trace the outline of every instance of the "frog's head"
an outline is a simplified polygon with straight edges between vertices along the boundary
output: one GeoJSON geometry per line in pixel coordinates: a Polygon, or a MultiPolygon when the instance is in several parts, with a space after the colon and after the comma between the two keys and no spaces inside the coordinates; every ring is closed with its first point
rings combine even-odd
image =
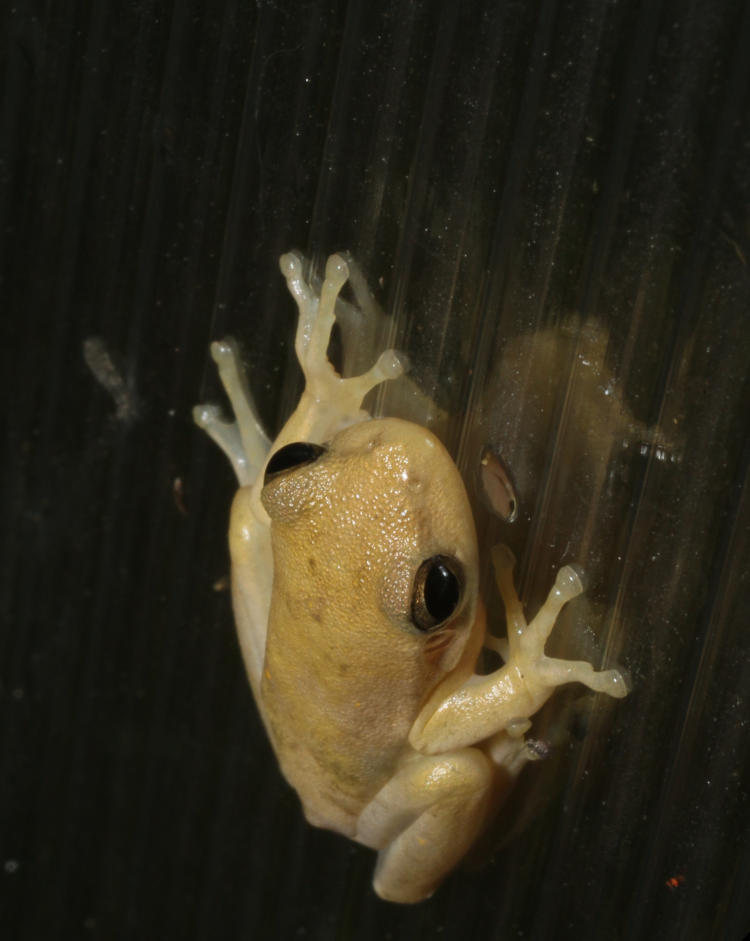
{"type": "Polygon", "coordinates": [[[478,581],[475,528],[465,488],[454,462],[437,438],[421,426],[395,419],[360,422],[339,432],[327,445],[299,441],[283,446],[269,459],[261,499],[270,518],[274,560],[274,604],[296,623],[304,619],[332,657],[350,662],[361,657],[372,667],[388,663],[399,672],[394,660],[401,658],[415,681],[428,688],[458,664],[476,618],[478,581]]]}

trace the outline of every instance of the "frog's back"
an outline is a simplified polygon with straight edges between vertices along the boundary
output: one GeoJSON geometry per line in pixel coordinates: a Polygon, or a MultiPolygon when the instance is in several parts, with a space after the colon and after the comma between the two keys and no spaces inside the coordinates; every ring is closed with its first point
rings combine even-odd
{"type": "Polygon", "coordinates": [[[476,602],[476,545],[472,519],[461,480],[443,447],[427,430],[394,419],[361,423],[344,430],[303,465],[268,481],[261,497],[271,520],[273,586],[261,690],[262,705],[284,773],[299,793],[310,817],[329,826],[350,833],[352,820],[409,752],[408,734],[427,697],[455,664],[472,628],[476,602]],[[422,624],[426,611],[415,614],[415,596],[426,589],[419,576],[435,564],[455,588],[455,597],[448,600],[446,623],[422,624]]]}

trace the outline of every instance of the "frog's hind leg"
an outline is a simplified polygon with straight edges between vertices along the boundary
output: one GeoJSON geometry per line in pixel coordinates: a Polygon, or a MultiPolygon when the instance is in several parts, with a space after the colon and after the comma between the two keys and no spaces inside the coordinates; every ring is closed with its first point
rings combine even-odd
{"type": "Polygon", "coordinates": [[[374,798],[361,815],[356,836],[358,841],[380,850],[374,878],[374,887],[379,896],[393,902],[414,903],[432,894],[446,875],[468,851],[484,825],[495,795],[494,782],[498,773],[479,749],[467,748],[435,756],[419,756],[402,767],[374,798]]]}
{"type": "Polygon", "coordinates": [[[220,408],[212,405],[197,405],[193,411],[193,418],[197,425],[203,428],[228,457],[234,469],[240,485],[251,485],[258,475],[270,448],[270,442],[259,420],[256,407],[242,368],[239,351],[234,340],[229,338],[211,343],[211,354],[217,366],[222,383],[230,400],[235,417],[234,421],[227,421],[222,418],[220,408]]]}

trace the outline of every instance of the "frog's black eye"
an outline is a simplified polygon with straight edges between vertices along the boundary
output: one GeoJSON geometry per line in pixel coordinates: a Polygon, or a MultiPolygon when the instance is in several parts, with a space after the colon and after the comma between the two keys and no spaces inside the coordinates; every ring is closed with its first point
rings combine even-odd
{"type": "Polygon", "coordinates": [[[267,463],[264,478],[264,486],[277,476],[290,470],[315,462],[326,450],[323,446],[309,442],[293,442],[284,446],[273,454],[267,463]]]}
{"type": "Polygon", "coordinates": [[[423,561],[416,573],[412,595],[411,612],[411,620],[419,630],[427,632],[439,626],[449,618],[457,609],[461,600],[464,582],[463,570],[457,559],[442,555],[436,555],[423,561]]]}

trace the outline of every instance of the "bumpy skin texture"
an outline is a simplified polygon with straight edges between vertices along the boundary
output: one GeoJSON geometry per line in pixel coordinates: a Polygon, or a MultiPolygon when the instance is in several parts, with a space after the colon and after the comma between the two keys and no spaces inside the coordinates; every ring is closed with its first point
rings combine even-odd
{"type": "Polygon", "coordinates": [[[252,690],[283,772],[296,790],[311,823],[336,830],[380,852],[373,885],[382,898],[411,903],[427,897],[468,849],[526,761],[535,757],[523,740],[531,718],[559,685],[576,681],[613,696],[626,695],[626,685],[617,670],[595,672],[589,663],[547,659],[543,649],[561,606],[582,590],[573,568],[562,569],[548,599],[531,624],[527,624],[512,582],[512,555],[498,546],[492,555],[508,620],[508,641],[486,639],[484,612],[478,593],[476,536],[468,500],[458,471],[438,439],[423,427],[395,419],[372,420],[360,406],[372,387],[401,374],[401,362],[395,351],[386,351],[365,375],[343,379],[326,359],[337,296],[349,273],[343,256],[331,256],[319,294],[302,276],[302,259],[292,253],[281,258],[281,267],[300,312],[295,348],[307,382],[298,407],[272,445],[261,428],[231,340],[211,345],[237,420],[223,423],[214,407],[198,406],[194,417],[229,455],[239,479],[230,526],[233,602],[240,641],[252,690]],[[455,594],[438,604],[441,617],[425,626],[424,608],[433,609],[431,582],[421,576],[436,559],[446,563],[455,594]],[[265,475],[267,460],[293,441],[322,445],[282,469],[265,475]],[[474,667],[483,643],[500,650],[505,665],[487,676],[475,676],[474,667]]]}

